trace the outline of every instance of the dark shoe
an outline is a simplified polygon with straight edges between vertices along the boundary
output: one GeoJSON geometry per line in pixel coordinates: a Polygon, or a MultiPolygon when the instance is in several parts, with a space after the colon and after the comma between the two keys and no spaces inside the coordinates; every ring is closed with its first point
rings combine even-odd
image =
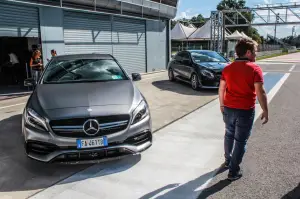
{"type": "Polygon", "coordinates": [[[234,173],[230,172],[229,172],[228,176],[228,180],[233,181],[238,179],[242,177],[242,172],[240,169],[239,171],[234,173]]]}

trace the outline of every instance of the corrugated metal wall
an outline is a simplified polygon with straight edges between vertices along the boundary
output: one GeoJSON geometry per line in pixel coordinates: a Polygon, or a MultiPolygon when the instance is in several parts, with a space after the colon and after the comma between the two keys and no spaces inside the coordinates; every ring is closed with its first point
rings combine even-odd
{"type": "Polygon", "coordinates": [[[133,72],[146,72],[146,49],[145,20],[139,20],[116,17],[105,15],[90,14],[77,12],[64,12],[64,32],[65,52],[66,54],[81,53],[105,53],[112,54],[120,63],[125,70],[130,74],[133,72]]]}
{"type": "Polygon", "coordinates": [[[141,73],[146,71],[146,48],[145,25],[145,21],[143,20],[125,19],[127,18],[113,17],[113,32],[112,36],[113,40],[113,54],[120,63],[129,74],[136,72],[141,73]]]}
{"type": "Polygon", "coordinates": [[[152,21],[148,20],[146,24],[147,26],[146,30],[147,30],[146,34],[147,42],[147,57],[151,58],[147,60],[147,64],[148,72],[159,70],[163,70],[166,69],[168,52],[167,54],[167,36],[168,30],[167,32],[168,25],[167,27],[166,21],[152,21]]]}
{"type": "Polygon", "coordinates": [[[72,12],[64,12],[64,30],[65,52],[66,54],[89,53],[107,53],[112,54],[111,31],[111,21],[109,16],[101,15],[72,12]]]}
{"type": "Polygon", "coordinates": [[[39,37],[39,16],[38,9],[33,7],[22,6],[18,6],[1,2],[0,5],[0,36],[26,37],[39,37]]]}

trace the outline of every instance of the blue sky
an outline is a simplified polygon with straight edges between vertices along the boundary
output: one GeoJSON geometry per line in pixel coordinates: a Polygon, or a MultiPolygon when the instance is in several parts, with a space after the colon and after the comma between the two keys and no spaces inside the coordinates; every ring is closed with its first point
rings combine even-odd
{"type": "MultiPolygon", "coordinates": [[[[176,18],[190,18],[200,13],[205,17],[209,17],[211,11],[216,10],[216,8],[217,4],[222,0],[179,0],[179,4],[176,18]]],[[[268,3],[269,4],[279,3],[298,2],[300,3],[300,0],[246,0],[246,5],[249,7],[254,7],[255,5],[268,3]]],[[[291,35],[292,31],[292,25],[285,25],[287,26],[282,26],[278,28],[277,36],[281,37],[291,35]]],[[[273,34],[274,34],[274,27],[268,26],[263,26],[265,27],[261,27],[257,28],[260,33],[260,34],[265,35],[266,33],[273,34]]],[[[300,35],[300,25],[297,25],[296,29],[296,33],[300,35]]],[[[297,12],[300,13],[300,10],[297,12]]]]}

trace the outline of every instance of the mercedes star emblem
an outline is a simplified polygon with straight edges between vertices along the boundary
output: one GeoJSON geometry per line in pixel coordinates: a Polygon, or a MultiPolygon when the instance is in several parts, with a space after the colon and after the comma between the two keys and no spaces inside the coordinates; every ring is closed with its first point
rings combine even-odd
{"type": "Polygon", "coordinates": [[[86,134],[91,136],[97,134],[99,131],[100,130],[98,121],[94,119],[90,119],[86,121],[83,125],[83,130],[86,134]]]}

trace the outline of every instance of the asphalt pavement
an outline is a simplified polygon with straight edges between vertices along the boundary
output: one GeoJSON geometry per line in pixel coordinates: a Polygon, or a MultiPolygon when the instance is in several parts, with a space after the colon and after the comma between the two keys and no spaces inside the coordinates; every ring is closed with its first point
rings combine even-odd
{"type": "Polygon", "coordinates": [[[269,105],[270,122],[263,127],[260,120],[256,121],[254,127],[253,132],[248,143],[247,150],[242,163],[242,167],[244,176],[240,179],[231,183],[226,180],[227,172],[217,175],[213,180],[198,198],[200,199],[204,198],[221,199],[225,198],[240,199],[244,198],[263,199],[267,198],[274,199],[300,199],[300,137],[300,91],[299,87],[300,73],[300,64],[274,64],[262,65],[262,68],[268,68],[266,71],[272,72],[272,67],[275,68],[277,74],[279,69],[290,74],[279,91],[269,105]]]}

